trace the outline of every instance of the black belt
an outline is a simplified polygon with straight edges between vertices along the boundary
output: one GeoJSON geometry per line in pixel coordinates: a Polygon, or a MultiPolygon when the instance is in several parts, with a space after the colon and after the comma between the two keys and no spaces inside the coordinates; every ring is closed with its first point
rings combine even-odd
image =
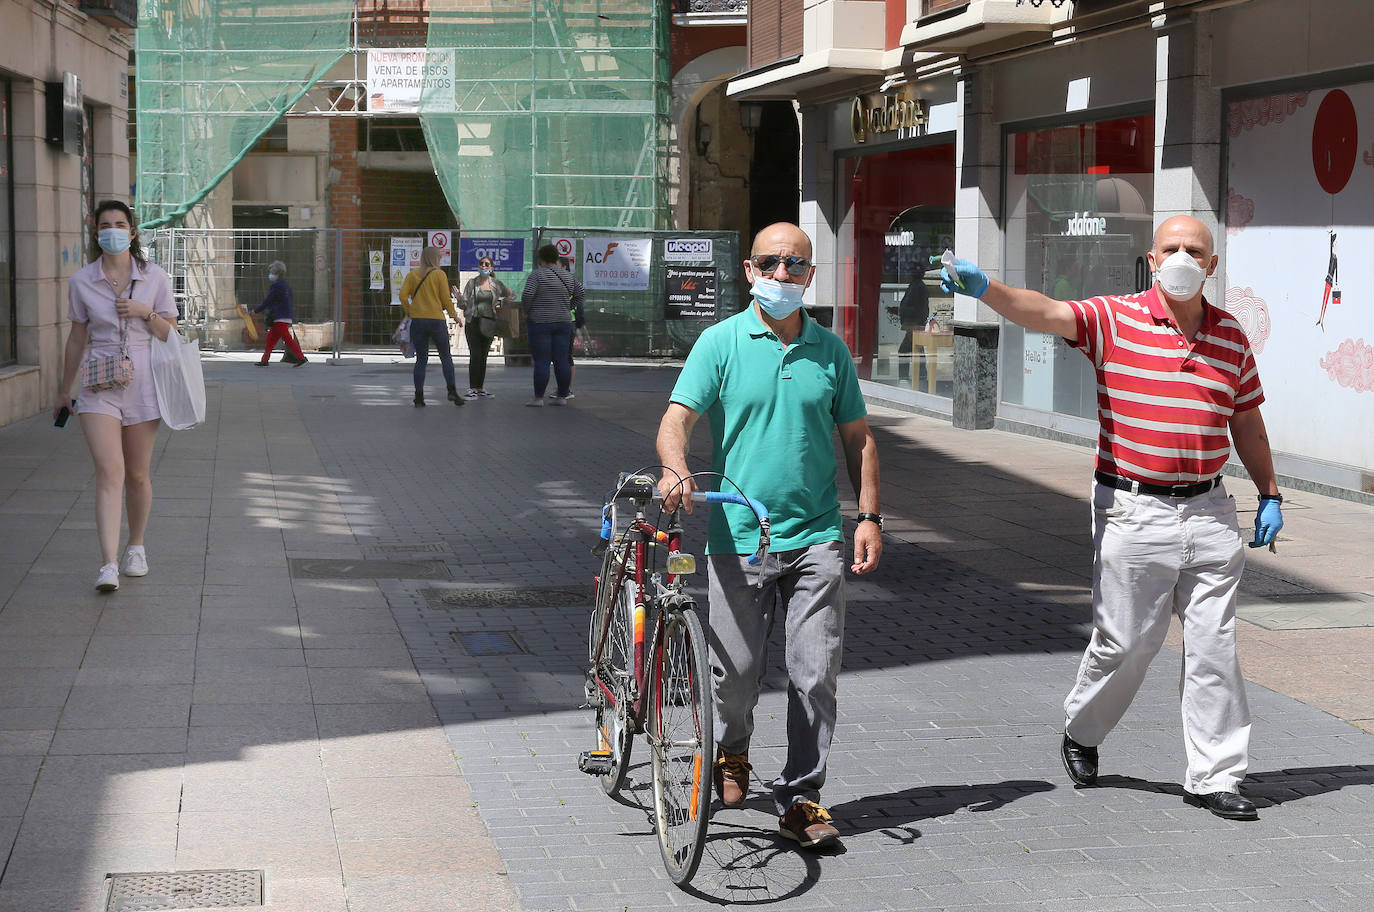
{"type": "Polygon", "coordinates": [[[1172,485],[1159,485],[1146,483],[1108,474],[1101,471],[1094,471],[1094,477],[1097,482],[1120,490],[1151,495],[1179,498],[1188,498],[1209,492],[1221,483],[1222,477],[1218,476],[1210,480],[1190,484],[1172,485]]]}

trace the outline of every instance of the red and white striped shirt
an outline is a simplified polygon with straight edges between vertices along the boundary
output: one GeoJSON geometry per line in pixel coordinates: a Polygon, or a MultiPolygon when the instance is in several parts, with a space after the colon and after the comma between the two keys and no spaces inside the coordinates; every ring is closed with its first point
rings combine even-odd
{"type": "Polygon", "coordinates": [[[1153,484],[1186,484],[1210,479],[1219,474],[1231,451],[1227,424],[1232,414],[1259,406],[1264,400],[1254,358],[1242,327],[1226,312],[1203,301],[1203,322],[1191,345],[1168,314],[1153,288],[1139,294],[1101,297],[1069,303],[1076,316],[1078,347],[1093,361],[1097,372],[1100,428],[1097,470],[1153,484]]]}

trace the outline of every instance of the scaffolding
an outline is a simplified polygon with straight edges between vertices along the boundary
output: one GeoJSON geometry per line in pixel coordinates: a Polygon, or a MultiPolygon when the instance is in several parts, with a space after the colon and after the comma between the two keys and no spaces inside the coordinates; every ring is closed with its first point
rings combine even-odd
{"type": "MultiPolygon", "coordinates": [[[[667,66],[666,4],[649,0],[390,0],[415,20],[409,39],[452,68],[453,80],[424,88],[417,111],[439,182],[460,226],[527,232],[538,225],[646,230],[667,227],[666,173],[669,93],[667,66]]],[[[396,33],[384,37],[359,22],[376,23],[383,0],[141,0],[136,57],[138,148],[137,212],[144,228],[180,223],[281,116],[379,117],[368,96],[366,59],[370,50],[395,46],[396,33]]]]}

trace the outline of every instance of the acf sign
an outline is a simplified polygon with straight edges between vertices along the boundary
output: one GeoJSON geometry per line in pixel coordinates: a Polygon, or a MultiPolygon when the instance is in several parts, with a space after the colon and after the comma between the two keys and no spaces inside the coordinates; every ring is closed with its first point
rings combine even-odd
{"type": "Polygon", "coordinates": [[[924,135],[928,120],[928,106],[926,100],[911,96],[909,86],[889,93],[877,93],[855,96],[851,102],[850,123],[851,140],[856,143],[866,142],[869,138],[886,133],[896,133],[899,140],[924,135]]]}

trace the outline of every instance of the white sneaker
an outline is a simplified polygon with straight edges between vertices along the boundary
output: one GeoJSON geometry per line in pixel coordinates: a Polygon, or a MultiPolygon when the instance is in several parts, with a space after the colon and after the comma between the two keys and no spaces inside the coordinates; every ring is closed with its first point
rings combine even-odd
{"type": "Polygon", "coordinates": [[[139,577],[146,576],[149,571],[145,548],[141,546],[130,546],[126,554],[125,565],[123,574],[130,577],[139,577]]]}
{"type": "Polygon", "coordinates": [[[571,400],[575,398],[575,394],[574,393],[570,391],[566,397],[563,398],[566,400],[571,400]]]}
{"type": "Polygon", "coordinates": [[[483,390],[477,391],[478,395],[483,398],[494,398],[494,394],[489,391],[483,390]]]}
{"type": "Polygon", "coordinates": [[[463,394],[463,398],[469,400],[476,400],[481,394],[479,391],[469,387],[463,394]]]}
{"type": "Polygon", "coordinates": [[[545,400],[542,398],[534,398],[526,403],[526,407],[545,407],[545,400]]]}
{"type": "Polygon", "coordinates": [[[96,590],[103,592],[111,592],[119,589],[119,568],[117,562],[110,562],[101,566],[96,584],[96,590]]]}
{"type": "Polygon", "coordinates": [[[549,406],[564,406],[566,403],[563,397],[553,396],[548,401],[549,406]]]}

